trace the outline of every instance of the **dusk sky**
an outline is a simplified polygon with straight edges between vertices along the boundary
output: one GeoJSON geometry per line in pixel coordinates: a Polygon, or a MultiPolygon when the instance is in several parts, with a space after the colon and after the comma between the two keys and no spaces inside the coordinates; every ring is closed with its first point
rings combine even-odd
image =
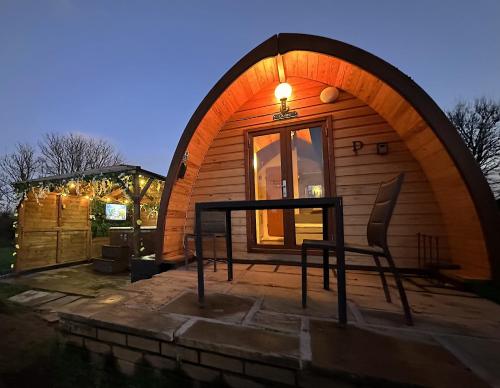
{"type": "Polygon", "coordinates": [[[444,109],[450,109],[460,98],[469,99],[484,95],[500,100],[500,1],[272,1],[184,1],[0,0],[0,153],[11,151],[17,141],[36,143],[44,132],[78,132],[107,139],[121,151],[127,162],[165,175],[181,133],[194,110],[217,80],[241,57],[271,35],[282,32],[294,32],[320,35],[350,43],[383,58],[414,79],[444,109]]]}

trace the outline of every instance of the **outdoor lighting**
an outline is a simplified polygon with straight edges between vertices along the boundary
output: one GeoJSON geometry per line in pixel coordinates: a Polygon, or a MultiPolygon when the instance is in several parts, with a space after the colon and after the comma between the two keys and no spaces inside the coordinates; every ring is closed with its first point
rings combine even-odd
{"type": "Polygon", "coordinates": [[[277,99],[281,102],[280,112],[273,115],[273,120],[281,120],[286,119],[298,117],[298,113],[295,111],[290,111],[286,104],[292,93],[292,88],[290,84],[283,82],[278,85],[275,90],[275,95],[277,99]]]}
{"type": "Polygon", "coordinates": [[[283,82],[285,83],[281,83],[276,87],[275,91],[275,95],[278,100],[281,101],[281,108],[280,110],[282,114],[284,114],[289,111],[289,109],[286,104],[287,100],[291,96],[292,92],[292,88],[289,83],[283,82]]]}
{"type": "Polygon", "coordinates": [[[331,86],[328,86],[321,91],[320,98],[321,102],[326,103],[332,103],[338,99],[339,95],[339,90],[335,87],[331,86]]]}

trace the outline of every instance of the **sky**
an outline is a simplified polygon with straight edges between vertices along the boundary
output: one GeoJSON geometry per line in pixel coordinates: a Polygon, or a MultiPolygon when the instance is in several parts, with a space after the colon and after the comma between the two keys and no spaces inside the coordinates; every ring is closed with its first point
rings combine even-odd
{"type": "Polygon", "coordinates": [[[453,107],[458,100],[485,96],[500,100],[500,0],[426,1],[357,1],[294,1],[253,1],[53,0],[0,0],[0,154],[12,151],[17,142],[36,143],[45,132],[77,132],[106,139],[116,146],[128,162],[165,175],[182,131],[201,100],[224,73],[245,54],[272,35],[282,32],[305,33],[329,37],[355,45],[384,59],[411,77],[445,110],[453,107]]]}

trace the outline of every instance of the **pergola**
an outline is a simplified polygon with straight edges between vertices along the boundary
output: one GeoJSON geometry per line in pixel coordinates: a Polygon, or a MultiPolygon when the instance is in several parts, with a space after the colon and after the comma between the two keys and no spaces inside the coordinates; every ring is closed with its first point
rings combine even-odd
{"type": "Polygon", "coordinates": [[[130,219],[133,230],[132,250],[135,257],[141,254],[140,239],[140,230],[144,220],[141,220],[141,206],[144,215],[146,210],[155,213],[154,222],[155,226],[159,199],[165,179],[162,175],[143,169],[139,166],[123,164],[78,172],[44,177],[16,183],[20,198],[20,202],[18,207],[17,236],[16,246],[17,250],[17,270],[91,258],[92,240],[90,234],[91,220],[94,216],[91,212],[91,201],[96,200],[130,205],[132,210],[130,219]],[[34,263],[35,257],[46,257],[47,260],[36,259],[41,263],[34,263]],[[85,245],[87,240],[90,247],[85,245]],[[70,245],[76,247],[71,250],[70,245]]]}

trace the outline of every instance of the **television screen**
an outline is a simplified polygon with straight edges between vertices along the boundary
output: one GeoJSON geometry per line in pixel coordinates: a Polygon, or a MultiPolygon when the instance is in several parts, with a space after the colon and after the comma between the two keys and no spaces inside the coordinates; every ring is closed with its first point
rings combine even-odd
{"type": "Polygon", "coordinates": [[[127,215],[126,205],[120,204],[106,204],[105,211],[105,216],[107,220],[121,221],[126,220],[126,213],[127,215]]]}

